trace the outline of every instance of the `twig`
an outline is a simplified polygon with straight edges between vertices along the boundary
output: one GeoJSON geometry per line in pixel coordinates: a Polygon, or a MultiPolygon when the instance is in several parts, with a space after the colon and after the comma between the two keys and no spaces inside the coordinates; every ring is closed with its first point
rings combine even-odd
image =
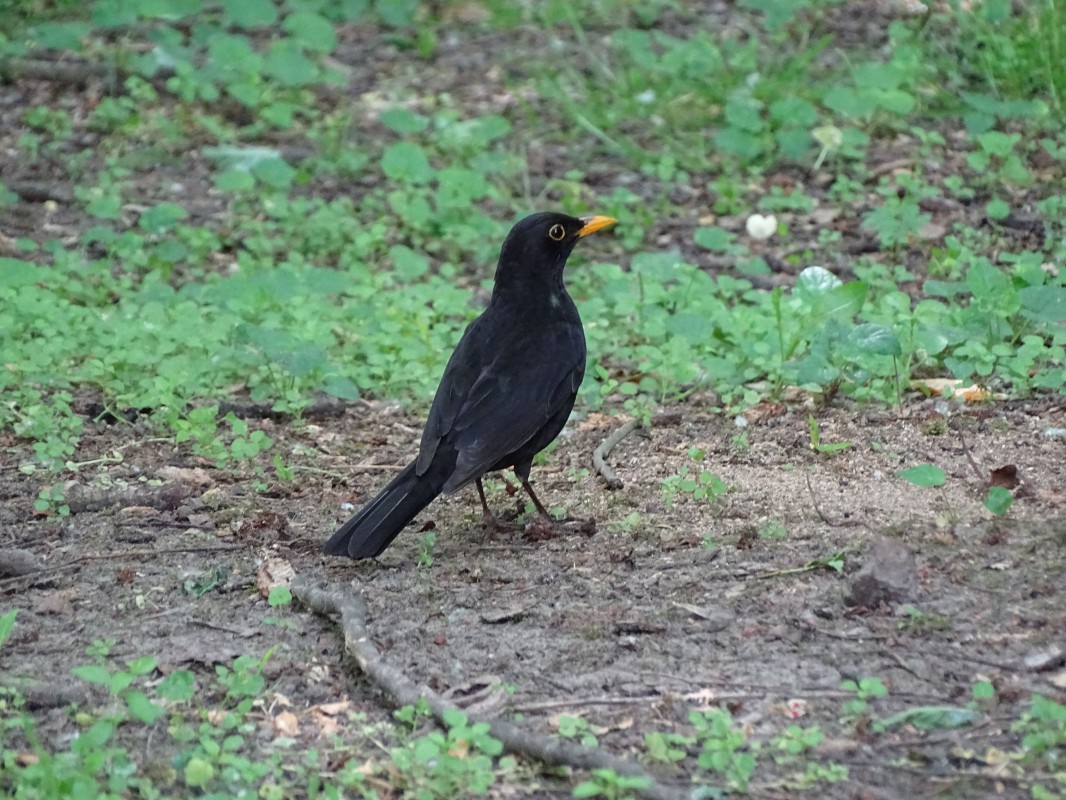
{"type": "Polygon", "coordinates": [[[901,158],[888,161],[874,167],[868,174],[866,180],[867,183],[873,182],[882,176],[892,172],[898,169],[905,169],[914,166],[915,161],[911,158],[901,158]]]}
{"type": "MultiPolygon", "coordinates": [[[[412,705],[423,700],[437,720],[442,721],[445,713],[460,708],[424,685],[417,684],[395,667],[386,662],[370,639],[365,620],[365,604],[361,596],[353,592],[327,591],[310,585],[300,576],[292,582],[292,593],[313,611],[321,615],[340,614],[346,649],[355,659],[366,676],[390,695],[399,706],[412,705]]],[[[552,764],[584,769],[610,769],[620,775],[648,778],[648,787],[634,790],[640,796],[654,800],[684,800],[689,794],[683,790],[657,783],[640,765],[598,749],[528,731],[501,719],[482,719],[473,714],[467,714],[471,720],[488,723],[491,735],[509,752],[552,764]]]]}
{"type": "Polygon", "coordinates": [[[0,59],[0,76],[15,80],[39,80],[78,87],[85,86],[93,80],[102,80],[109,91],[115,91],[121,84],[121,73],[115,68],[106,64],[83,61],[54,61],[43,59],[19,58],[0,59]]]}
{"type": "Polygon", "coordinates": [[[642,424],[640,420],[634,419],[626,423],[609,435],[593,452],[592,458],[595,469],[604,479],[609,489],[622,489],[623,484],[605,460],[615,446],[633,432],[641,428],[642,424]]]}
{"type": "Polygon", "coordinates": [[[84,555],[63,564],[46,568],[27,574],[0,580],[0,588],[24,580],[37,579],[41,577],[74,568],[90,562],[115,559],[130,558],[143,558],[152,559],[162,555],[167,555],[206,552],[223,552],[244,549],[237,545],[207,545],[198,546],[144,550],[131,550],[106,553],[84,555]]]}
{"type": "Polygon", "coordinates": [[[857,520],[849,520],[835,521],[831,520],[823,513],[818,504],[818,502],[814,493],[809,474],[805,474],[805,479],[808,492],[811,498],[813,507],[816,513],[823,522],[832,527],[849,527],[865,524],[857,520]]]}
{"type": "Polygon", "coordinates": [[[659,694],[624,697],[578,698],[530,703],[512,706],[511,711],[520,713],[536,712],[578,706],[607,705],[627,705],[659,701],[663,699],[663,695],[659,694]]]}
{"type": "Polygon", "coordinates": [[[961,429],[957,429],[957,431],[964,454],[969,464],[973,470],[978,480],[983,484],[987,484],[988,478],[975,462],[970,449],[967,444],[961,429]]]}
{"type": "Polygon", "coordinates": [[[54,186],[41,182],[10,182],[5,185],[23,200],[27,202],[34,202],[38,203],[52,201],[57,203],[68,204],[74,201],[73,195],[66,188],[54,186]]]}

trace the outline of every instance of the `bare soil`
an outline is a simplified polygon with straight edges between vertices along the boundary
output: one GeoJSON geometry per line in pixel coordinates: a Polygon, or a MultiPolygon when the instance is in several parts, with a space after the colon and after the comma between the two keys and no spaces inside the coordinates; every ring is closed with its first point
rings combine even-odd
{"type": "MultiPolygon", "coordinates": [[[[789,724],[818,725],[829,735],[813,758],[848,765],[852,777],[828,795],[853,798],[865,787],[884,787],[891,796],[1025,796],[1020,769],[994,756],[1018,743],[1010,728],[1035,692],[1066,702],[1062,645],[1066,630],[1065,442],[1047,432],[1066,427],[1066,410],[1047,403],[1013,404],[956,412],[950,426],[928,400],[899,414],[842,408],[820,413],[823,441],[851,441],[853,447],[828,455],[810,450],[805,413],[790,412],[748,425],[738,448],[734,423],[684,407],[663,413],[658,423],[623,440],[610,459],[625,487],[611,492],[589,468],[591,451],[619,420],[599,416],[576,422],[535,478],[544,501],[597,524],[594,529],[531,542],[520,532],[488,535],[472,491],[439,500],[375,563],[321,557],[317,546],[348,513],[340,504],[364,501],[416,447],[418,421],[391,409],[352,408],[341,417],[300,427],[263,422],[278,447],[312,469],[261,494],[250,490],[248,476],[220,470],[125,427],[100,428],[82,449],[103,457],[121,447],[122,462],[86,468],[67,488],[75,512],[67,519],[36,519],[31,508],[41,481],[4,467],[1,547],[28,551],[47,572],[0,582],[6,604],[21,608],[16,634],[4,649],[4,673],[39,679],[36,700],[45,735],[62,739],[72,726],[64,705],[77,690],[70,671],[93,640],[112,637],[114,658],[156,655],[164,672],[184,666],[206,674],[240,654],[274,652],[267,666],[272,690],[301,721],[300,742],[321,744],[315,706],[348,698],[352,708],[380,718],[388,703],[343,660],[342,643],[323,620],[296,607],[277,626],[263,593],[284,564],[318,584],[365,593],[372,636],[390,663],[438,692],[469,693],[486,685],[509,684],[514,694],[472,712],[523,712],[523,724],[547,732],[558,713],[581,715],[598,730],[601,746],[623,754],[636,752],[646,731],[684,731],[689,709],[724,704],[753,739],[766,738],[789,724]],[[915,557],[911,595],[870,609],[849,606],[849,586],[876,536],[900,541],[915,557]],[[977,680],[990,680],[998,690],[993,710],[980,726],[925,732],[906,726],[875,736],[868,721],[916,706],[965,705],[977,680]],[[689,446],[706,448],[706,465],[733,488],[715,503],[680,499],[667,509],[659,481],[688,463],[689,446]],[[995,519],[980,503],[988,470],[1010,464],[1018,466],[1017,500],[1007,516],[995,519]],[[842,680],[878,676],[891,692],[853,720],[842,713],[842,680]],[[919,489],[895,477],[898,469],[924,462],[940,465],[949,477],[941,489],[919,489]],[[218,588],[196,597],[182,590],[223,569],[218,588]],[[844,551],[845,570],[802,567],[844,551]],[[437,538],[425,566],[421,529],[432,528],[437,538]],[[785,530],[784,539],[765,536],[771,519],[785,530]]],[[[500,482],[491,499],[505,517],[521,510],[500,482]]],[[[339,724],[365,758],[374,756],[355,721],[339,724]]],[[[553,784],[546,779],[512,791],[536,795],[553,784]]]]}

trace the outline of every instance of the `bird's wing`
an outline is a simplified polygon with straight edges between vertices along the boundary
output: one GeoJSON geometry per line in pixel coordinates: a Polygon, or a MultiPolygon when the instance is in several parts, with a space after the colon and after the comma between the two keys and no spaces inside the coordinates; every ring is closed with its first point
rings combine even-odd
{"type": "Polygon", "coordinates": [[[441,440],[446,438],[458,453],[455,469],[444,490],[451,491],[480,476],[500,460],[534,438],[548,421],[567,404],[572,404],[584,371],[585,348],[581,330],[557,331],[543,342],[528,342],[519,351],[506,349],[496,353],[474,376],[465,371],[462,362],[446,369],[424,432],[418,463],[418,469],[427,468],[441,440]]]}

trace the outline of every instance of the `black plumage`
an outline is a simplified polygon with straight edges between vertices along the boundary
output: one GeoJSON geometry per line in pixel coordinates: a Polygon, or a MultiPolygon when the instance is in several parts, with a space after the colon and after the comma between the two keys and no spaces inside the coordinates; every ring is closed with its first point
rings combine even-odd
{"type": "Polygon", "coordinates": [[[541,514],[547,513],[528,482],[533,457],[558,436],[570,414],[585,371],[586,347],[580,316],[562,281],[565,264],[577,241],[616,222],[608,217],[578,218],[558,213],[537,213],[514,225],[501,248],[491,300],[485,310],[468,326],[445,368],[423,432],[418,456],[354,517],[340,527],[324,546],[325,553],[359,558],[375,557],[385,550],[402,529],[441,492],[451,493],[475,481],[485,513],[489,513],[480,479],[485,473],[512,467],[541,514]]]}

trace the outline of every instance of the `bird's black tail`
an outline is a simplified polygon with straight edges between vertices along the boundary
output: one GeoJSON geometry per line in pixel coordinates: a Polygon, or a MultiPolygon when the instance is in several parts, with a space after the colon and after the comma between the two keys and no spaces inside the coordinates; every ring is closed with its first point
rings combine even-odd
{"type": "Polygon", "coordinates": [[[405,526],[440,493],[443,485],[443,476],[438,476],[436,470],[430,470],[428,474],[417,476],[414,461],[402,471],[372,500],[355,516],[338,529],[323,547],[325,553],[331,555],[348,556],[354,559],[375,557],[384,551],[405,526]]]}

